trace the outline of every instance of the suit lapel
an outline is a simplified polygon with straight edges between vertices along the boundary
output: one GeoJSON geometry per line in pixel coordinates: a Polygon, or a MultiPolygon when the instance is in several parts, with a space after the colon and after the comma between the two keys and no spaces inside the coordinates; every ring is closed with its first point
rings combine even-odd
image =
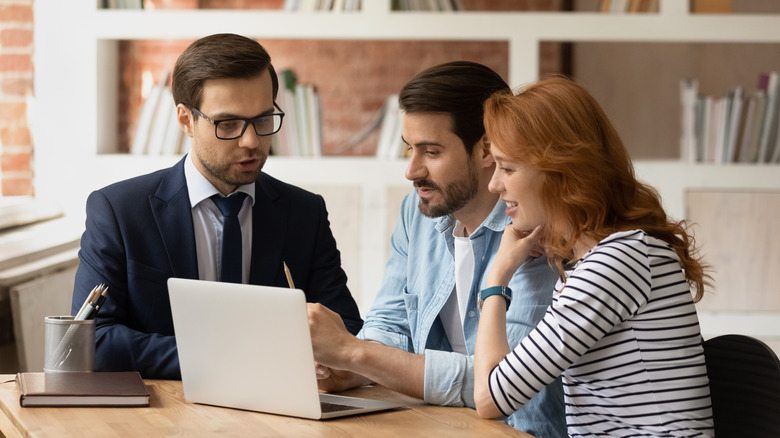
{"type": "Polygon", "coordinates": [[[173,273],[175,277],[198,279],[198,268],[191,209],[184,171],[184,161],[185,157],[169,170],[161,182],[156,193],[150,197],[150,205],[158,227],[169,260],[173,269],[173,273]]]}
{"type": "Polygon", "coordinates": [[[286,234],[289,211],[289,204],[288,200],[280,196],[278,192],[269,182],[268,177],[262,173],[256,184],[256,196],[253,214],[252,250],[249,281],[252,284],[274,285],[281,270],[281,259],[284,246],[284,238],[286,234]]]}

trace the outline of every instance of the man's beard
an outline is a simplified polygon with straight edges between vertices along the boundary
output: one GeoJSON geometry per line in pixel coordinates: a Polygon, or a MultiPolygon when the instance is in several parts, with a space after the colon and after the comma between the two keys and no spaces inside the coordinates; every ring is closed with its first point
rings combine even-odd
{"type": "Polygon", "coordinates": [[[469,166],[468,171],[464,178],[441,187],[432,181],[428,180],[421,180],[414,183],[414,187],[425,187],[434,189],[441,193],[444,199],[443,204],[434,204],[428,199],[420,198],[418,207],[422,214],[428,217],[434,218],[449,215],[457,211],[463,207],[476,196],[479,186],[479,180],[477,175],[473,168],[469,166]]]}
{"type": "Polygon", "coordinates": [[[237,187],[255,182],[261,173],[267,157],[263,156],[258,157],[261,161],[260,167],[252,172],[230,172],[230,165],[215,165],[202,159],[201,160],[201,164],[205,167],[206,171],[221,181],[229,185],[237,187]]]}

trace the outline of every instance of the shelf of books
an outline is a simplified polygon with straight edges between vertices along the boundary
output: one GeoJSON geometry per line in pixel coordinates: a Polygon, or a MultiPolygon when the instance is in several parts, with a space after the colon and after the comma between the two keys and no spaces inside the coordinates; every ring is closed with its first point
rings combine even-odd
{"type": "MultiPolygon", "coordinates": [[[[508,44],[507,81],[514,86],[535,80],[539,73],[539,44],[544,41],[577,42],[664,42],[780,44],[780,14],[692,14],[687,1],[659,0],[652,7],[653,13],[631,13],[623,12],[648,5],[633,1],[590,1],[590,12],[496,12],[463,10],[441,12],[398,10],[422,7],[429,2],[361,1],[359,11],[312,11],[312,2],[279,1],[279,10],[248,9],[153,9],[166,1],[146,0],[143,9],[112,9],[107,1],[83,2],[74,5],[51,0],[40,0],[36,5],[36,70],[62,72],[55,78],[38,74],[35,85],[41,119],[47,120],[47,129],[35,129],[38,160],[43,167],[57,169],[64,152],[53,146],[51,152],[45,149],[63,136],[78,140],[68,154],[84,162],[117,153],[117,113],[119,97],[116,88],[120,59],[117,41],[150,40],[191,40],[210,33],[229,31],[264,39],[385,41],[503,41],[508,44]],[[78,120],[64,116],[60,109],[71,106],[79,102],[78,120]],[[68,22],[85,23],[72,30],[66,26],[68,22]]],[[[137,134],[128,149],[131,154],[150,155],[181,154],[187,150],[186,138],[178,134],[171,120],[160,120],[166,113],[144,108],[139,116],[137,134]]],[[[285,124],[290,138],[277,141],[276,155],[318,156],[317,138],[323,135],[318,116],[317,92],[313,89],[301,91],[312,109],[297,111],[300,115],[308,111],[311,127],[304,133],[291,129],[299,117],[287,117],[285,124]],[[304,138],[312,138],[311,145],[301,144],[304,138]]],[[[397,131],[397,111],[390,97],[367,128],[381,133],[377,138],[376,156],[396,158],[398,146],[387,142],[397,131]]],[[[770,141],[778,135],[768,135],[760,140],[768,162],[775,157],[770,141]]],[[[170,105],[170,96],[158,82],[154,88],[160,105],[170,105]]],[[[742,91],[745,101],[743,114],[758,106],[746,86],[742,91]]],[[[700,161],[720,162],[701,152],[700,161]]],[[[293,114],[293,105],[287,103],[284,110],[293,114]]],[[[717,136],[705,136],[702,132],[696,141],[717,136]]],[[[684,156],[700,156],[686,151],[684,156]]],[[[724,149],[720,155],[734,153],[724,149]]],[[[209,2],[191,2],[193,6],[209,2]]]]}
{"type": "Polygon", "coordinates": [[[681,157],[691,162],[722,163],[748,163],[771,164],[780,163],[780,136],[778,135],[780,74],[774,71],[760,74],[755,90],[737,84],[723,95],[715,96],[698,93],[698,81],[694,78],[683,79],[680,86],[682,108],[681,157]]]}
{"type": "Polygon", "coordinates": [[[571,14],[466,12],[451,14],[411,13],[391,13],[327,14],[274,11],[195,10],[173,11],[93,11],[95,38],[109,40],[132,39],[170,39],[193,38],[226,30],[258,38],[303,39],[402,40],[414,39],[455,40],[509,40],[512,46],[510,81],[515,84],[535,80],[538,69],[538,45],[540,41],[593,41],[752,42],[780,41],[780,18],[773,16],[709,16],[637,14],[625,15],[589,13],[571,14]],[[183,26],[169,26],[174,20],[183,26]]]}
{"type": "MultiPolygon", "coordinates": [[[[35,0],[36,119],[47,121],[32,128],[36,149],[36,173],[66,182],[56,187],[35,185],[37,194],[57,199],[74,208],[67,213],[81,214],[87,193],[108,183],[171,165],[187,150],[186,139],[175,136],[169,120],[149,129],[127,148],[130,153],[119,154],[117,120],[120,41],[165,40],[190,41],[211,33],[232,32],[263,40],[311,40],[376,42],[395,41],[500,42],[506,46],[506,79],[513,87],[535,80],[540,72],[540,46],[543,42],[632,44],[637,43],[740,43],[764,47],[780,45],[780,15],[759,13],[721,14],[691,12],[687,0],[658,0],[657,12],[637,13],[620,12],[602,13],[603,1],[593,0],[591,12],[517,12],[401,10],[400,1],[362,1],[357,11],[202,9],[105,9],[100,2],[62,2],[58,0],[35,0]],[[41,74],[57,70],[57,76],[41,74]]],[[[779,192],[777,113],[778,109],[776,67],[736,65],[738,61],[725,59],[707,75],[720,76],[728,69],[750,69],[755,78],[766,73],[765,87],[734,83],[726,93],[701,86],[705,78],[698,76],[699,88],[684,93],[676,88],[683,77],[674,77],[674,107],[641,114],[645,124],[654,122],[659,112],[672,114],[675,120],[656,129],[675,132],[675,139],[664,146],[673,151],[661,160],[636,160],[637,174],[660,190],[669,213],[676,218],[688,217],[691,192],[779,192]],[[685,120],[683,133],[677,136],[679,119],[685,120]]],[[[323,157],[316,143],[328,134],[317,126],[322,113],[329,110],[317,104],[317,87],[298,90],[297,85],[309,85],[303,80],[283,95],[285,112],[298,116],[285,118],[285,132],[274,143],[274,154],[266,164],[269,174],[323,193],[328,203],[334,228],[350,230],[336,237],[348,261],[351,287],[365,296],[364,305],[380,283],[396,204],[410,186],[403,178],[405,164],[398,139],[399,117],[391,91],[376,99],[384,103],[363,129],[354,129],[357,140],[370,130],[377,137],[375,157],[323,157]],[[313,139],[306,146],[302,138],[313,139]]],[[[634,93],[613,92],[615,99],[635,99],[634,93]]],[[[159,120],[150,109],[138,119],[159,120]]],[[[598,63],[598,69],[610,70],[613,63],[598,63]]],[[[626,9],[634,2],[613,2],[626,9]]],[[[153,78],[156,85],[165,84],[163,78],[153,78]]],[[[654,87],[652,76],[644,85],[654,87]]],[[[398,64],[410,61],[399,56],[398,64]]]]}
{"type": "MultiPolygon", "coordinates": [[[[514,86],[535,80],[539,73],[539,47],[541,42],[618,42],[780,43],[780,16],[752,14],[694,14],[689,11],[688,3],[675,0],[662,0],[655,3],[658,13],[599,13],[607,6],[622,11],[631,10],[630,2],[593,2],[592,12],[567,13],[459,11],[455,12],[405,11],[401,2],[362,2],[361,10],[346,12],[325,12],[312,10],[308,2],[298,2],[298,10],[286,2],[279,10],[205,9],[188,9],[138,10],[86,8],[91,40],[99,42],[89,57],[96,60],[117,58],[116,41],[139,40],[189,40],[211,33],[229,31],[263,39],[384,41],[391,40],[504,41],[508,43],[508,81],[514,86]]],[[[102,111],[97,113],[98,153],[116,153],[111,114],[102,111]]],[[[103,97],[111,95],[115,83],[111,74],[103,75],[104,62],[96,66],[98,95],[109,107],[117,105],[103,97]]],[[[316,149],[303,146],[304,156],[317,156],[316,149]]],[[[385,124],[385,120],[376,120],[375,128],[385,124]]],[[[291,148],[280,147],[284,156],[291,148]]],[[[377,147],[383,157],[387,148],[377,147]]],[[[316,127],[309,130],[315,135],[320,131],[316,127]]],[[[410,4],[428,2],[404,2],[410,4]]]]}

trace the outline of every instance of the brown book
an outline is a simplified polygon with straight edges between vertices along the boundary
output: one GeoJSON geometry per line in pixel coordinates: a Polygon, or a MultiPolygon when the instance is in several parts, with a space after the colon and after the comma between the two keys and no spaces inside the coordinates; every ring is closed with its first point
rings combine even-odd
{"type": "Polygon", "coordinates": [[[114,406],[137,407],[149,406],[150,395],[139,373],[134,372],[68,372],[58,373],[26,372],[18,373],[16,379],[20,393],[20,403],[21,407],[38,406],[114,406]]]}

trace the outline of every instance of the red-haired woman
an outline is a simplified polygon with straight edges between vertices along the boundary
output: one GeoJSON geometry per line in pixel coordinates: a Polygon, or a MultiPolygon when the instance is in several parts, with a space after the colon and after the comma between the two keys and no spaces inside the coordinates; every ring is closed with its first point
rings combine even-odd
{"type": "Polygon", "coordinates": [[[563,375],[569,436],[615,436],[702,437],[714,435],[711,402],[700,330],[694,302],[700,300],[709,278],[684,221],[674,222],[665,214],[657,191],[635,179],[632,163],[616,131],[594,98],[582,87],[565,78],[553,77],[530,85],[516,95],[495,95],[485,103],[485,127],[497,165],[489,189],[500,194],[513,221],[505,230],[497,256],[480,297],[483,303],[475,349],[475,398],[479,415],[490,418],[506,416],[519,409],[558,375],[563,375]],[[522,342],[510,350],[505,332],[505,314],[512,297],[506,285],[513,272],[528,258],[544,252],[552,265],[562,273],[546,316],[522,342]]]}

